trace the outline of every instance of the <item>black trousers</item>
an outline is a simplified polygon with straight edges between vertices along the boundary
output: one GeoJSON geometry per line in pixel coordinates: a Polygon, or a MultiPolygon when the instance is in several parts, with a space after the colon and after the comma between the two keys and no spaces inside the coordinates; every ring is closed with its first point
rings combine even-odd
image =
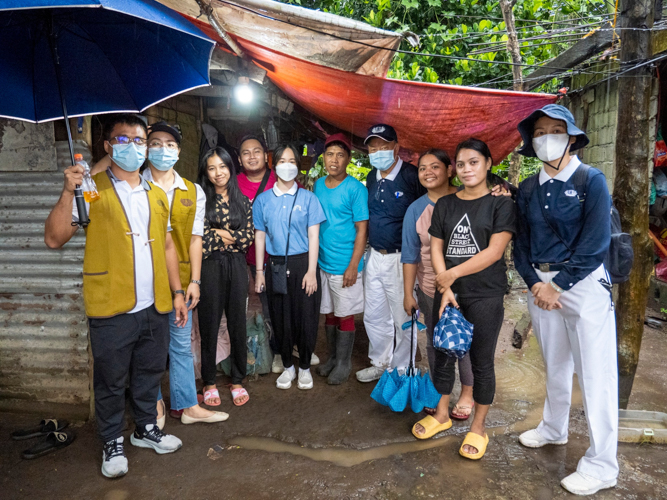
{"type": "MultiPolygon", "coordinates": [[[[459,298],[457,301],[465,318],[474,325],[473,338],[469,352],[474,379],[473,384],[473,399],[477,404],[486,405],[492,404],[495,393],[495,380],[494,357],[497,342],[504,317],[504,311],[503,296],[488,298],[459,298]]],[[[455,366],[457,358],[451,357],[440,351],[435,350],[435,364],[432,377],[434,385],[440,394],[447,395],[451,394],[455,379],[455,366]]],[[[438,311],[442,298],[442,294],[436,291],[433,310],[433,325],[439,321],[438,311]]]]}
{"type": "Polygon", "coordinates": [[[89,318],[90,338],[94,364],[94,373],[95,411],[99,434],[104,442],[121,437],[124,426],[125,394],[129,377],[130,400],[132,413],[137,426],[156,424],[157,414],[156,405],[160,381],[166,367],[170,335],[168,314],[159,314],[153,305],[143,310],[130,314],[123,314],[103,319],[89,318]]]}
{"type": "Polygon", "coordinates": [[[230,341],[231,374],[232,384],[241,384],[246,375],[247,359],[247,346],[246,313],[248,293],[248,281],[247,268],[244,254],[235,252],[214,252],[210,257],[203,260],[202,264],[200,301],[198,305],[198,317],[201,340],[201,371],[204,385],[214,385],[216,376],[216,354],[219,329],[223,313],[225,312],[230,341]]]}
{"type": "Polygon", "coordinates": [[[268,256],[265,276],[267,293],[272,324],[277,346],[285,368],[293,366],[292,355],[293,345],[297,345],[299,353],[299,367],[303,369],[310,369],[310,360],[315,347],[319,322],[321,297],[321,283],[319,266],[316,271],[317,281],[317,291],[308,297],[302,286],[303,279],[308,270],[308,253],[289,256],[288,263],[290,274],[287,280],[287,295],[273,293],[271,268],[273,263],[278,264],[284,263],[284,257],[268,256]]]}

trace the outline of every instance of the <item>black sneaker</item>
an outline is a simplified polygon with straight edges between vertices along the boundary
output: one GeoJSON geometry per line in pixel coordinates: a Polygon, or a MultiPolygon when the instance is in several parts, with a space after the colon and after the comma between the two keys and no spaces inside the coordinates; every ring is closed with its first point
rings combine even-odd
{"type": "Polygon", "coordinates": [[[145,448],[152,448],[159,454],[165,454],[177,451],[182,445],[182,441],[175,436],[163,433],[156,425],[150,424],[143,427],[137,427],[131,437],[131,443],[135,446],[145,448]]]}
{"type": "Polygon", "coordinates": [[[124,476],[128,471],[128,461],[125,455],[124,450],[123,437],[122,437],[106,442],[103,447],[103,461],[101,471],[105,477],[112,478],[124,476]]]}

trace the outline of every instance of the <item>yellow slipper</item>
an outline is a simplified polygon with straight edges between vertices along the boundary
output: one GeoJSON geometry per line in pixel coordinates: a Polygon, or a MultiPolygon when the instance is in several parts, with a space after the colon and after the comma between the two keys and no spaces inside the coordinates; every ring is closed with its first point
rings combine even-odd
{"type": "Polygon", "coordinates": [[[440,432],[447,430],[452,427],[452,422],[450,418],[447,422],[441,424],[432,416],[429,415],[415,424],[412,429],[412,432],[415,437],[419,439],[427,439],[432,437],[440,432]],[[425,429],[425,433],[421,434],[418,434],[415,429],[415,428],[418,423],[425,429]]]}
{"type": "Polygon", "coordinates": [[[489,441],[489,437],[486,433],[483,437],[477,434],[470,432],[468,432],[461,446],[459,451],[460,455],[466,458],[473,460],[477,460],[481,459],[484,455],[489,441]],[[464,451],[465,444],[471,446],[477,449],[479,453],[473,454],[464,451]]]}

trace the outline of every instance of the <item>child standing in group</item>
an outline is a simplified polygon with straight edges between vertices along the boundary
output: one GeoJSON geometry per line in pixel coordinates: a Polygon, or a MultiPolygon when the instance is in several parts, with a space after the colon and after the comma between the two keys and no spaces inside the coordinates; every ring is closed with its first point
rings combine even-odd
{"type": "MultiPolygon", "coordinates": [[[[504,252],[515,231],[515,206],[510,197],[493,196],[487,182],[487,174],[493,163],[490,151],[485,143],[476,139],[469,139],[456,146],[456,173],[465,188],[452,196],[444,196],[436,203],[429,232],[431,236],[431,255],[436,278],[437,291],[434,298],[434,313],[433,324],[437,323],[446,305],[460,307],[462,314],[475,326],[470,354],[474,378],[473,393],[475,404],[474,419],[459,451],[462,456],[476,460],[484,455],[489,440],[485,430],[485,420],[495,393],[494,352],[504,315],[503,299],[507,288],[506,266],[503,258],[504,252]]],[[[452,423],[449,417],[449,401],[455,378],[455,359],[437,350],[432,378],[436,388],[442,396],[433,416],[428,416],[414,425],[412,432],[418,439],[426,439],[451,427],[452,423]]]]}

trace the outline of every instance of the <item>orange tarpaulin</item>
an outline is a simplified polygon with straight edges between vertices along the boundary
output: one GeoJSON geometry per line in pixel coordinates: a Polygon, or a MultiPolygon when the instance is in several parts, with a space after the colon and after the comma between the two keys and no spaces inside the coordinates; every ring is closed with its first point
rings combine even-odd
{"type": "MultiPolygon", "coordinates": [[[[556,101],[557,95],[484,89],[388,79],[370,76],[329,68],[289,56],[235,36],[236,41],[256,65],[267,71],[267,77],[291,99],[324,121],[360,137],[365,137],[368,128],[375,123],[387,123],[396,129],[401,146],[417,153],[431,147],[443,148],[453,155],[456,145],[463,140],[474,136],[488,143],[496,164],[506,157],[521,141],[516,125],[534,110],[556,101]]],[[[209,25],[190,19],[214,39],[219,39],[209,25]]]]}

